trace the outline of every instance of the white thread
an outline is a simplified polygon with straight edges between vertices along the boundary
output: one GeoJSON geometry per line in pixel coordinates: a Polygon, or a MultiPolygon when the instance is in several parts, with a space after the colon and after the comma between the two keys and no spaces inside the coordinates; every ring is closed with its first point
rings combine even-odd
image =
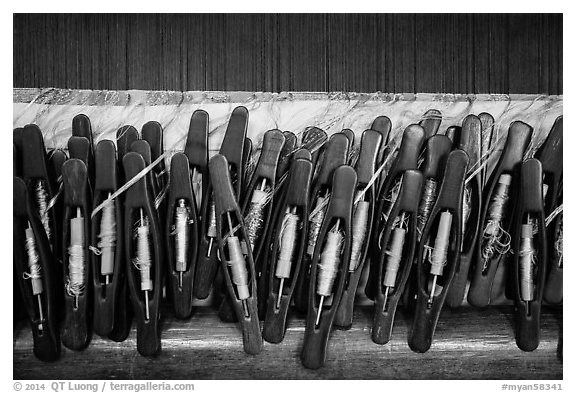
{"type": "Polygon", "coordinates": [[[401,176],[395,183],[388,193],[385,199],[385,204],[382,211],[382,218],[385,224],[386,220],[387,221],[400,192],[401,185],[403,176],[401,176]]]}
{"type": "Polygon", "coordinates": [[[179,199],[175,214],[175,240],[176,262],[175,271],[182,272],[186,271],[189,242],[189,222],[188,209],[183,199],[179,199]]]}
{"type": "Polygon", "coordinates": [[[101,256],[102,254],[101,250],[98,247],[90,245],[89,248],[88,246],[89,251],[93,252],[94,255],[101,256]]]}
{"type": "Polygon", "coordinates": [[[533,227],[531,223],[527,224],[523,224],[521,228],[520,250],[519,250],[518,254],[519,260],[520,286],[521,300],[528,302],[534,300],[533,269],[533,265],[535,264],[535,251],[533,245],[533,227]]]}
{"type": "Polygon", "coordinates": [[[80,296],[84,293],[85,286],[84,273],[85,268],[84,251],[84,219],[79,213],[77,217],[70,220],[70,244],[68,248],[69,259],[68,262],[68,278],[66,286],[67,293],[68,295],[76,298],[80,296]]]}
{"type": "Polygon", "coordinates": [[[169,186],[169,182],[167,182],[162,189],[155,198],[154,203],[156,209],[159,209],[160,206],[167,195],[168,194],[169,186]]]}
{"type": "Polygon", "coordinates": [[[349,272],[354,272],[357,268],[360,262],[362,248],[366,237],[368,222],[369,201],[360,201],[356,206],[354,212],[352,228],[352,241],[351,258],[349,268],[349,272]]]}
{"type": "Polygon", "coordinates": [[[450,232],[452,221],[452,214],[446,211],[441,213],[440,221],[433,249],[429,260],[431,264],[430,273],[437,276],[441,276],[447,261],[447,256],[450,232]]]}
{"type": "Polygon", "coordinates": [[[406,229],[398,227],[394,229],[393,234],[392,240],[390,244],[390,249],[385,252],[388,257],[387,260],[385,276],[383,281],[383,285],[387,287],[396,287],[396,280],[399,267],[402,256],[403,250],[406,234],[406,229]]]}
{"type": "Polygon", "coordinates": [[[210,202],[209,215],[209,221],[208,219],[209,224],[207,232],[207,236],[210,237],[215,238],[217,235],[216,221],[215,202],[213,198],[210,202]]]}
{"type": "Polygon", "coordinates": [[[98,235],[99,240],[98,247],[101,254],[101,266],[100,271],[101,275],[112,275],[114,270],[114,265],[116,237],[115,203],[114,202],[106,204],[103,209],[100,224],[100,232],[98,235]]]}
{"type": "Polygon", "coordinates": [[[281,279],[288,279],[290,276],[292,261],[296,245],[296,236],[299,219],[298,215],[295,214],[288,211],[284,217],[279,236],[279,254],[276,267],[275,276],[281,279]]]}
{"type": "Polygon", "coordinates": [[[313,153],[322,147],[328,140],[328,136],[323,132],[319,132],[315,134],[313,139],[309,131],[306,141],[301,141],[303,142],[302,147],[310,151],[311,155],[313,153]]]}
{"type": "Polygon", "coordinates": [[[84,285],[83,278],[84,274],[83,247],[82,245],[70,245],[68,249],[69,257],[69,273],[68,282],[66,286],[67,291],[68,295],[75,297],[82,295],[84,290],[84,285]]]}
{"type": "Polygon", "coordinates": [[[30,227],[25,230],[26,241],[25,246],[27,252],[28,258],[28,264],[30,272],[24,272],[23,277],[25,279],[30,279],[31,281],[33,295],[37,295],[42,294],[43,290],[41,266],[39,262],[39,256],[36,250],[36,244],[33,231],[30,227]]]}
{"type": "Polygon", "coordinates": [[[57,177],[58,190],[55,196],[48,202],[47,206],[46,211],[50,211],[56,204],[59,198],[63,193],[63,186],[62,175],[61,175],[57,177]]]}
{"type": "Polygon", "coordinates": [[[462,209],[462,234],[464,235],[466,228],[471,212],[472,196],[471,187],[467,184],[464,189],[464,193],[462,209]]]}
{"type": "Polygon", "coordinates": [[[207,250],[206,257],[210,257],[214,240],[217,236],[216,219],[215,202],[213,194],[208,196],[209,200],[208,221],[207,236],[209,239],[208,249],[207,250]]]}
{"type": "Polygon", "coordinates": [[[248,274],[240,243],[239,238],[235,236],[228,236],[227,241],[229,256],[227,263],[231,271],[231,279],[236,287],[239,299],[244,300],[250,297],[248,282],[248,274]]]}
{"type": "Polygon", "coordinates": [[[251,202],[244,220],[247,236],[252,250],[254,250],[255,245],[261,234],[264,224],[264,208],[272,194],[264,190],[255,189],[252,195],[251,202]]]}
{"type": "Polygon", "coordinates": [[[563,212],[563,204],[562,204],[559,206],[552,212],[546,217],[545,221],[545,225],[548,226],[549,226],[552,221],[561,213],[563,212]]]}
{"type": "Polygon", "coordinates": [[[560,269],[563,265],[563,216],[559,216],[559,221],[558,230],[556,236],[556,240],[554,243],[554,247],[558,260],[557,264],[560,269]]]}
{"type": "Polygon", "coordinates": [[[202,177],[203,177],[201,172],[199,171],[194,167],[192,170],[191,180],[192,184],[193,191],[198,210],[200,208],[202,204],[202,181],[203,181],[202,177]]]}
{"type": "Polygon", "coordinates": [[[316,215],[310,217],[309,223],[308,240],[308,244],[307,251],[308,255],[313,255],[317,240],[322,224],[323,219],[326,212],[327,206],[329,200],[329,196],[327,195],[324,197],[318,197],[316,201],[317,206],[321,205],[324,206],[316,215]]]}
{"type": "Polygon", "coordinates": [[[155,172],[154,174],[156,178],[159,183],[163,183],[164,182],[164,178],[165,176],[168,172],[167,168],[164,168],[164,169],[158,172],[155,172]]]}
{"type": "Polygon", "coordinates": [[[427,222],[437,197],[437,183],[435,179],[431,178],[425,180],[424,188],[421,201],[418,209],[417,224],[417,229],[419,234],[421,234],[427,222]]]}
{"type": "Polygon", "coordinates": [[[343,236],[341,232],[336,229],[335,230],[328,232],[325,246],[320,258],[319,268],[316,293],[321,296],[327,297],[331,295],[333,287],[338,271],[340,261],[340,257],[343,241],[343,236]]]}
{"type": "Polygon", "coordinates": [[[36,203],[38,207],[38,211],[40,216],[40,219],[45,230],[48,240],[51,240],[51,234],[50,221],[48,213],[48,194],[46,189],[42,180],[37,180],[35,187],[35,197],[36,203]]]}
{"type": "Polygon", "coordinates": [[[488,217],[486,226],[483,232],[483,239],[481,255],[484,261],[483,270],[487,269],[490,261],[496,253],[503,255],[509,251],[511,238],[502,226],[503,217],[508,199],[508,191],[511,181],[511,176],[507,174],[502,174],[499,179],[496,191],[492,197],[490,206],[488,212],[488,217]]]}
{"type": "Polygon", "coordinates": [[[141,290],[144,291],[153,291],[153,283],[151,279],[151,254],[149,244],[149,226],[146,218],[140,220],[140,224],[137,228],[137,243],[136,256],[132,261],[135,267],[139,270],[140,274],[141,290]]]}
{"type": "Polygon", "coordinates": [[[490,163],[490,158],[489,156],[493,154],[500,146],[504,144],[504,140],[508,137],[503,135],[503,136],[498,137],[494,144],[492,145],[488,151],[481,155],[481,156],[476,162],[469,165],[468,170],[469,174],[464,183],[467,184],[490,163]]]}
{"type": "Polygon", "coordinates": [[[39,316],[38,329],[43,332],[43,325],[44,317],[41,294],[43,293],[42,272],[41,266],[39,262],[39,256],[36,249],[34,234],[32,228],[28,227],[25,231],[26,241],[25,246],[28,257],[28,264],[30,272],[24,272],[22,277],[26,280],[31,279],[32,292],[34,296],[37,296],[38,316],[39,316]]]}

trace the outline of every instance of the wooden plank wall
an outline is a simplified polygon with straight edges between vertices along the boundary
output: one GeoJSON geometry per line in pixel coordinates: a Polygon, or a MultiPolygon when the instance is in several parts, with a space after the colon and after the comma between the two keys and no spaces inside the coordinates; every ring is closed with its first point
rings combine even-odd
{"type": "Polygon", "coordinates": [[[126,341],[117,343],[94,336],[89,347],[82,351],[72,351],[63,347],[61,360],[51,363],[40,362],[32,353],[33,344],[29,326],[21,324],[14,329],[13,379],[293,379],[471,379],[558,380],[563,378],[563,352],[562,313],[547,307],[542,308],[540,342],[538,349],[532,352],[524,352],[518,349],[514,338],[513,307],[492,307],[486,310],[463,308],[456,310],[444,309],[439,322],[431,349],[423,354],[411,351],[406,341],[412,318],[401,307],[396,315],[391,341],[384,345],[376,345],[371,341],[372,307],[355,307],[353,327],[349,330],[333,329],[329,343],[325,367],[318,370],[310,370],[303,367],[300,360],[305,322],[301,316],[290,315],[285,339],[279,344],[264,343],[263,351],[254,357],[243,352],[241,334],[236,324],[222,323],[213,308],[200,307],[188,321],[175,320],[167,309],[162,331],[162,352],[154,358],[141,357],[136,351],[136,331],[134,327],[126,341]]]}
{"type": "Polygon", "coordinates": [[[371,14],[235,14],[173,15],[159,14],[103,15],[15,14],[14,19],[14,87],[52,87],[86,89],[202,90],[297,91],[417,92],[562,94],[562,14],[389,14],[385,15],[371,14]]]}

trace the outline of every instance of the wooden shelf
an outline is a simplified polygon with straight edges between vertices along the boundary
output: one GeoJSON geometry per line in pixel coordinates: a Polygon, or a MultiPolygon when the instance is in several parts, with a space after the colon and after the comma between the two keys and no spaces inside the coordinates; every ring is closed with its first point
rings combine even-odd
{"type": "Polygon", "coordinates": [[[284,342],[277,344],[265,343],[263,352],[253,357],[243,352],[240,332],[236,324],[222,323],[212,307],[198,307],[190,320],[178,321],[166,310],[162,323],[162,353],[154,358],[144,358],[137,353],[134,328],[126,341],[117,343],[95,336],[87,350],[76,352],[62,347],[61,359],[53,363],[43,363],[32,355],[32,337],[27,324],[19,323],[14,329],[14,346],[13,363],[14,379],[271,379],[561,379],[563,374],[562,351],[562,309],[543,307],[540,346],[535,352],[527,353],[517,349],[513,334],[513,309],[508,306],[494,307],[483,311],[466,307],[453,311],[446,308],[441,315],[432,347],[425,355],[411,352],[406,342],[409,326],[406,315],[399,309],[391,342],[383,346],[376,345],[370,340],[371,306],[357,307],[353,326],[349,331],[336,330],[332,333],[325,367],[319,370],[307,370],[302,366],[299,358],[303,339],[304,319],[299,316],[291,317],[284,342]]]}

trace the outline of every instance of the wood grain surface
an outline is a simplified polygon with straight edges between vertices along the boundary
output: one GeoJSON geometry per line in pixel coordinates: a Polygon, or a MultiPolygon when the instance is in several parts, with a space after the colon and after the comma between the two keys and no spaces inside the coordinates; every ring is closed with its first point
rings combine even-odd
{"type": "Polygon", "coordinates": [[[227,14],[105,14],[15,14],[13,28],[13,87],[50,87],[83,89],[142,90],[304,91],[339,91],[405,93],[502,93],[562,94],[562,74],[563,18],[561,14],[227,14]]]}
{"type": "Polygon", "coordinates": [[[300,356],[304,330],[304,319],[298,316],[291,316],[285,339],[281,344],[265,343],[263,352],[253,357],[243,352],[241,334],[236,324],[221,323],[216,311],[210,307],[198,307],[188,321],[177,321],[166,311],[162,321],[162,352],[156,358],[145,358],[137,354],[134,329],[125,342],[117,343],[95,336],[87,350],[77,352],[62,348],[62,359],[53,363],[42,363],[32,355],[31,333],[23,322],[14,328],[14,379],[290,379],[561,379],[563,375],[562,350],[562,309],[544,308],[542,318],[541,342],[537,350],[530,353],[521,352],[514,342],[512,307],[501,306],[482,311],[465,307],[455,311],[445,309],[442,313],[431,349],[426,354],[418,354],[411,351],[407,345],[408,323],[405,313],[399,310],[391,341],[383,346],[376,345],[370,340],[371,307],[356,307],[353,327],[348,331],[334,330],[331,335],[326,366],[319,370],[307,370],[301,365],[300,356]]]}

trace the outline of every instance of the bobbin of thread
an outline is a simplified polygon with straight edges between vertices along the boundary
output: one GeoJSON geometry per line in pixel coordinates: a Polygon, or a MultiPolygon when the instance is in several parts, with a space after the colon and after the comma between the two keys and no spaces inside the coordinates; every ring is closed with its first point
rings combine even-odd
{"type": "Polygon", "coordinates": [[[188,236],[188,210],[184,199],[179,199],[176,209],[175,219],[176,221],[175,225],[176,245],[176,271],[182,272],[186,270],[186,259],[188,244],[187,240],[188,236]]]}
{"type": "MultiPolygon", "coordinates": [[[[311,276],[312,266],[311,262],[317,243],[318,234],[320,233],[321,225],[326,213],[327,203],[330,198],[330,193],[334,191],[333,183],[336,170],[347,163],[350,142],[347,136],[342,133],[334,133],[329,139],[325,147],[321,163],[318,167],[317,174],[311,195],[311,199],[314,203],[309,215],[308,238],[308,246],[306,250],[306,257],[304,260],[303,272],[298,280],[295,299],[295,305],[298,310],[306,311],[311,303],[308,300],[313,292],[309,289],[313,286],[311,276]],[[322,212],[318,212],[323,205],[322,212]],[[320,196],[323,200],[318,200],[320,196]]],[[[313,162],[316,160],[314,151],[312,151],[313,158],[313,162]]]]}
{"type": "Polygon", "coordinates": [[[417,226],[417,231],[421,234],[428,220],[437,198],[438,190],[438,185],[442,177],[442,173],[447,157],[452,149],[452,141],[445,135],[433,135],[426,140],[426,146],[424,152],[424,158],[422,164],[419,166],[425,180],[424,189],[419,208],[417,226]]]}
{"type": "Polygon", "coordinates": [[[230,268],[230,279],[235,287],[238,299],[241,301],[244,314],[246,318],[250,317],[249,307],[246,300],[250,297],[250,292],[248,287],[249,283],[246,261],[244,259],[245,254],[239,238],[234,236],[235,228],[229,211],[226,215],[228,223],[228,228],[229,232],[226,239],[226,243],[228,247],[229,258],[225,265],[230,268]]]}
{"type": "Polygon", "coordinates": [[[336,277],[343,236],[338,231],[337,226],[335,231],[329,231],[327,238],[326,245],[322,254],[321,255],[321,261],[319,265],[319,271],[317,289],[317,294],[321,296],[327,297],[331,295],[334,282],[336,277]]]}
{"type": "Polygon", "coordinates": [[[168,291],[175,317],[179,319],[187,319],[191,314],[193,309],[194,285],[195,274],[197,270],[198,258],[203,259],[204,251],[199,256],[199,241],[208,240],[203,236],[199,237],[199,231],[201,231],[190,172],[190,161],[184,153],[175,153],[170,162],[170,184],[167,199],[167,217],[163,233],[167,249],[166,262],[167,271],[166,282],[168,291]]]}
{"type": "MultiPolygon", "coordinates": [[[[280,159],[286,139],[282,131],[275,129],[264,132],[260,155],[243,198],[241,211],[244,216],[244,224],[247,237],[244,241],[246,248],[250,247],[255,267],[255,277],[257,293],[255,295],[259,312],[259,318],[264,318],[266,310],[266,301],[269,283],[269,264],[265,255],[269,249],[266,244],[266,238],[269,231],[269,224],[273,215],[274,202],[273,197],[276,185],[275,181],[280,159]]],[[[250,171],[246,170],[247,177],[250,171]]]]}
{"type": "MultiPolygon", "coordinates": [[[[128,336],[132,317],[132,310],[128,310],[129,299],[126,295],[127,289],[125,277],[124,229],[123,218],[125,192],[120,196],[113,196],[124,181],[118,166],[118,151],[115,143],[111,140],[106,139],[98,142],[95,151],[95,180],[93,194],[93,201],[90,218],[90,260],[93,307],[93,321],[92,326],[94,333],[117,342],[122,341],[128,336]]],[[[117,142],[119,149],[122,142],[117,142]]]]}
{"type": "Polygon", "coordinates": [[[389,289],[396,287],[396,281],[400,263],[401,261],[404,244],[407,232],[407,230],[403,228],[398,227],[393,230],[392,240],[390,244],[390,249],[386,251],[387,259],[386,270],[383,282],[383,284],[386,288],[384,293],[385,299],[385,304],[388,296],[389,289]]]}
{"type": "MultiPolygon", "coordinates": [[[[387,175],[382,177],[383,181],[381,181],[376,194],[380,200],[375,208],[374,221],[374,228],[372,232],[370,259],[370,266],[368,280],[365,289],[365,293],[371,299],[375,298],[380,279],[378,276],[378,267],[383,247],[381,243],[383,233],[383,229],[387,223],[388,210],[386,204],[389,202],[380,196],[386,196],[394,184],[406,171],[418,169],[418,158],[420,154],[422,146],[425,140],[425,132],[422,126],[415,124],[411,124],[403,130],[401,143],[398,148],[398,153],[387,175]]],[[[397,146],[395,143],[392,143],[387,157],[392,157],[397,146]]]]}
{"type": "Polygon", "coordinates": [[[311,161],[311,155],[309,151],[301,149],[292,155],[290,168],[281,187],[282,193],[280,198],[274,200],[279,214],[273,214],[274,220],[269,229],[267,238],[271,248],[269,253],[263,256],[269,256],[269,262],[266,296],[264,323],[262,335],[265,340],[272,343],[279,343],[284,339],[286,332],[286,324],[289,311],[298,283],[298,279],[303,271],[302,265],[307,245],[308,222],[310,198],[311,180],[314,168],[311,161]]]}
{"type": "Polygon", "coordinates": [[[421,202],[418,210],[418,214],[417,225],[418,233],[422,233],[423,229],[427,222],[433,206],[437,196],[437,183],[435,179],[430,178],[425,181],[421,202]]]}
{"type": "Polygon", "coordinates": [[[41,271],[41,267],[39,263],[39,257],[36,251],[36,244],[33,231],[31,227],[30,227],[25,230],[26,241],[25,245],[28,257],[28,264],[30,272],[28,275],[31,283],[33,295],[38,295],[43,292],[43,288],[41,271]]]}
{"type": "Polygon", "coordinates": [[[433,301],[438,276],[443,275],[444,266],[446,265],[449,242],[452,219],[452,214],[447,211],[441,212],[441,215],[437,233],[430,259],[430,274],[433,274],[428,304],[430,308],[433,301]]]}
{"type": "MultiPolygon", "coordinates": [[[[21,175],[23,179],[27,183],[33,210],[39,213],[40,219],[43,229],[47,236],[51,251],[60,255],[65,253],[63,246],[63,242],[57,229],[57,224],[55,210],[49,206],[51,199],[55,202],[55,191],[53,188],[53,180],[49,174],[43,132],[36,124],[28,124],[19,132],[21,144],[21,175]]],[[[61,264],[55,264],[56,278],[56,285],[62,287],[63,269],[61,264]]]]}
{"type": "Polygon", "coordinates": [[[389,256],[387,263],[385,276],[382,284],[385,286],[383,303],[385,308],[387,303],[390,289],[396,287],[396,281],[402,254],[406,234],[406,230],[402,228],[396,228],[394,231],[390,250],[385,253],[389,256]]]}
{"type": "Polygon", "coordinates": [[[327,203],[329,198],[327,195],[323,197],[318,197],[316,201],[315,207],[313,211],[317,210],[317,213],[310,218],[309,223],[308,245],[307,250],[307,255],[313,255],[317,240],[325,213],[326,213],[327,203]],[[317,207],[322,206],[321,209],[317,207]]]}
{"type": "Polygon", "coordinates": [[[141,275],[141,291],[150,291],[153,289],[153,285],[150,274],[150,258],[148,241],[149,231],[149,227],[146,225],[142,225],[137,228],[138,244],[138,259],[141,275]]]}
{"type": "MultiPolygon", "coordinates": [[[[210,184],[214,189],[212,197],[217,201],[221,200],[218,184],[230,182],[232,198],[239,200],[244,196],[246,176],[249,172],[247,164],[250,159],[252,148],[252,141],[246,136],[248,117],[248,111],[245,107],[239,106],[232,111],[224,137],[222,141],[218,155],[225,159],[225,167],[219,176],[213,176],[210,172],[210,184]]],[[[217,258],[208,253],[200,262],[197,271],[198,294],[205,297],[209,289],[209,285],[213,283],[218,267],[217,258]]],[[[219,314],[222,319],[227,320],[234,318],[231,311],[230,302],[231,293],[225,300],[225,305],[219,314]]],[[[226,211],[219,211],[220,203],[216,202],[217,217],[226,211]]],[[[214,238],[209,238],[208,251],[212,249],[214,238]]],[[[247,238],[242,238],[241,241],[246,242],[247,238]]],[[[218,236],[224,235],[218,232],[218,236]]],[[[225,262],[223,267],[227,269],[225,262]]]]}
{"type": "MultiPolygon", "coordinates": [[[[501,174],[499,178],[495,193],[492,199],[491,204],[489,210],[489,220],[497,221],[501,221],[503,216],[508,196],[508,191],[512,181],[512,176],[508,174],[501,174]]],[[[494,227],[487,228],[487,234],[493,234],[495,233],[494,227]]]]}
{"type": "Polygon", "coordinates": [[[179,199],[176,207],[175,216],[175,240],[176,258],[175,269],[179,274],[179,287],[182,287],[183,273],[187,268],[187,260],[189,245],[189,213],[188,208],[184,199],[179,199]]]}
{"type": "Polygon", "coordinates": [[[227,241],[229,256],[227,263],[231,271],[231,279],[235,286],[236,286],[238,297],[242,301],[250,297],[250,294],[248,284],[248,275],[240,243],[239,238],[235,236],[228,236],[227,241]]]}
{"type": "Polygon", "coordinates": [[[352,237],[352,211],[357,180],[357,173],[351,166],[343,165],[334,170],[330,199],[311,263],[311,270],[308,295],[306,326],[301,358],[304,366],[308,368],[319,368],[324,364],[326,357],[329,335],[342,300],[348,275],[348,266],[350,262],[352,237]],[[322,309],[326,294],[330,296],[331,304],[326,310],[322,309]]]}
{"type": "Polygon", "coordinates": [[[318,312],[316,320],[316,325],[320,324],[320,320],[324,299],[332,295],[332,291],[335,280],[338,273],[338,268],[340,261],[340,257],[343,241],[343,236],[339,229],[339,220],[337,220],[333,230],[328,232],[324,250],[320,257],[320,262],[318,265],[319,268],[317,281],[316,294],[320,296],[320,300],[318,308],[318,312]]]}
{"type": "Polygon", "coordinates": [[[416,227],[418,209],[420,202],[424,179],[422,172],[415,170],[409,170],[404,173],[400,194],[397,202],[392,210],[391,217],[383,229],[382,240],[384,247],[376,265],[376,286],[374,296],[374,310],[372,322],[371,337],[374,343],[382,345],[390,341],[396,313],[397,307],[402,295],[406,292],[405,288],[413,267],[414,255],[418,236],[416,227]]]}
{"type": "Polygon", "coordinates": [[[149,232],[150,228],[143,209],[140,209],[140,219],[139,224],[136,229],[136,234],[137,240],[135,265],[140,273],[140,290],[144,292],[145,306],[145,319],[150,321],[150,316],[149,297],[148,292],[153,290],[153,282],[151,278],[151,258],[149,240],[149,232]]]}
{"type": "Polygon", "coordinates": [[[211,254],[214,240],[217,236],[216,221],[215,202],[213,198],[210,200],[209,211],[208,224],[207,235],[209,238],[209,243],[206,257],[209,257],[211,254]]]}
{"type": "Polygon", "coordinates": [[[232,180],[233,175],[230,171],[229,162],[224,154],[217,154],[210,159],[209,165],[210,177],[214,192],[217,229],[217,238],[221,265],[227,291],[227,300],[236,318],[240,324],[245,352],[249,354],[259,353],[262,349],[262,338],[258,314],[256,276],[253,257],[250,248],[245,256],[241,251],[241,242],[246,240],[247,236],[241,211],[238,205],[237,199],[232,180]]]}
{"type": "Polygon", "coordinates": [[[70,349],[79,350],[84,348],[88,345],[91,331],[90,314],[91,286],[89,287],[90,268],[91,264],[87,261],[88,255],[90,232],[90,217],[85,215],[89,212],[91,191],[89,185],[89,171],[84,161],[80,159],[71,158],[62,165],[62,173],[64,196],[64,213],[62,241],[62,250],[64,251],[63,276],[65,282],[64,301],[65,312],[62,327],[62,340],[64,345],[70,349]]]}
{"type": "Polygon", "coordinates": [[[41,221],[47,236],[50,242],[52,235],[50,220],[48,212],[48,204],[49,196],[47,191],[43,180],[37,179],[35,183],[34,192],[35,201],[37,206],[41,221]]]}
{"type": "Polygon", "coordinates": [[[67,289],[68,295],[74,297],[74,308],[78,309],[78,299],[84,292],[84,218],[82,217],[80,208],[77,208],[77,217],[70,219],[70,244],[68,250],[69,255],[68,278],[67,289]]]}
{"type": "MultiPolygon", "coordinates": [[[[503,256],[509,251],[511,238],[508,232],[512,222],[511,214],[512,209],[498,208],[501,220],[490,222],[495,196],[504,188],[508,188],[511,195],[505,197],[516,206],[511,206],[516,210],[517,204],[515,203],[521,195],[519,184],[512,175],[516,174],[518,167],[523,165],[524,156],[531,140],[533,129],[528,124],[518,121],[514,121],[510,125],[503,150],[486,187],[485,201],[482,205],[480,237],[476,253],[476,264],[468,293],[468,302],[475,307],[487,307],[490,303],[491,291],[498,268],[503,256]]],[[[496,197],[496,206],[502,205],[503,198],[496,197]]],[[[538,194],[541,194],[541,185],[539,185],[538,194]]]]}
{"type": "Polygon", "coordinates": [[[264,208],[269,199],[269,194],[266,190],[266,178],[263,178],[261,184],[260,189],[254,189],[246,215],[244,220],[249,242],[252,250],[254,253],[256,244],[260,237],[263,229],[265,216],[264,208]]]}
{"type": "MultiPolygon", "coordinates": [[[[125,226],[124,239],[130,240],[125,249],[126,260],[130,263],[127,273],[127,281],[132,305],[135,312],[137,351],[144,356],[152,356],[161,351],[161,332],[159,328],[160,313],[159,308],[162,297],[163,288],[164,252],[165,237],[160,226],[159,210],[155,208],[150,176],[143,176],[127,190],[124,205],[125,226]]],[[[123,166],[127,180],[135,178],[146,166],[146,158],[136,152],[128,152],[123,158],[123,166]]]]}
{"type": "Polygon", "coordinates": [[[519,254],[520,288],[521,297],[524,302],[529,302],[534,300],[533,271],[534,256],[533,237],[533,228],[532,224],[522,224],[521,229],[520,247],[519,254]]]}
{"type": "Polygon", "coordinates": [[[450,152],[447,158],[438,195],[430,216],[421,236],[421,240],[418,246],[417,271],[418,288],[414,318],[408,339],[408,344],[413,351],[421,353],[428,351],[432,343],[437,324],[448,292],[451,286],[458,265],[462,237],[461,224],[462,201],[469,158],[465,151],[457,149],[450,152]],[[425,252],[433,245],[430,253],[425,252]],[[440,285],[436,283],[441,276],[440,285]]]}
{"type": "Polygon", "coordinates": [[[371,130],[365,130],[362,134],[361,144],[358,150],[358,158],[354,165],[357,177],[357,186],[352,208],[352,217],[350,238],[351,242],[351,249],[349,265],[347,270],[345,287],[335,317],[334,324],[345,329],[352,327],[354,316],[354,300],[362,273],[369,247],[368,239],[370,238],[374,216],[374,203],[377,199],[375,190],[372,186],[377,179],[375,166],[382,141],[382,136],[379,132],[371,130]]]}
{"type": "Polygon", "coordinates": [[[462,303],[465,294],[471,262],[475,251],[477,240],[480,230],[480,211],[482,207],[482,188],[484,167],[482,157],[482,122],[478,116],[470,114],[463,121],[456,146],[467,153],[471,165],[468,171],[462,199],[462,208],[460,220],[461,234],[460,257],[452,283],[446,297],[446,304],[452,308],[458,308],[462,303]]]}
{"type": "Polygon", "coordinates": [[[20,310],[25,312],[30,328],[32,350],[35,357],[42,361],[55,361],[60,355],[60,330],[56,322],[58,318],[55,295],[64,293],[63,286],[55,286],[53,265],[54,259],[52,252],[33,199],[33,188],[23,179],[14,175],[13,182],[13,238],[14,242],[13,253],[14,283],[18,288],[16,293],[21,294],[20,310]],[[41,282],[34,283],[37,279],[41,282]]]}
{"type": "Polygon", "coordinates": [[[43,331],[43,323],[44,319],[41,294],[44,292],[42,281],[41,266],[39,262],[39,256],[36,249],[36,244],[33,229],[29,226],[25,231],[26,242],[25,245],[28,257],[28,264],[30,272],[24,274],[24,279],[30,279],[33,295],[37,296],[39,315],[39,320],[38,327],[39,331],[43,331]]]}
{"type": "Polygon", "coordinates": [[[362,247],[366,237],[368,222],[368,218],[370,203],[366,200],[359,201],[354,210],[352,229],[352,244],[351,259],[349,268],[349,272],[354,272],[357,268],[360,262],[362,247]]]}
{"type": "Polygon", "coordinates": [[[512,176],[508,174],[501,174],[498,180],[495,193],[491,199],[491,203],[488,209],[488,220],[483,235],[484,241],[482,245],[481,255],[484,261],[483,270],[487,269],[489,264],[495,253],[504,254],[509,251],[510,239],[510,235],[502,228],[502,222],[505,212],[506,205],[508,200],[508,193],[512,180],[512,176]]]}
{"type": "Polygon", "coordinates": [[[436,275],[442,275],[446,261],[450,231],[452,219],[452,214],[446,211],[441,213],[440,221],[437,235],[435,240],[434,249],[431,258],[431,268],[430,273],[436,275]]]}
{"type": "Polygon", "coordinates": [[[296,246],[296,238],[299,221],[299,217],[296,213],[296,208],[291,209],[287,208],[285,216],[283,220],[279,236],[280,238],[279,246],[280,250],[278,256],[275,272],[275,276],[280,280],[276,307],[279,308],[283,293],[284,281],[290,278],[290,274],[292,269],[292,265],[296,246]]]}
{"type": "MultiPolygon", "coordinates": [[[[102,215],[100,225],[100,231],[98,235],[99,240],[98,247],[101,253],[101,264],[100,271],[101,275],[105,276],[105,283],[107,286],[110,282],[110,276],[113,274],[114,268],[116,234],[115,205],[113,201],[104,206],[102,210],[102,215]]],[[[110,197],[110,192],[107,197],[110,197]]]]}
{"type": "Polygon", "coordinates": [[[289,278],[291,269],[292,259],[295,248],[295,244],[296,232],[299,220],[299,218],[294,211],[287,210],[286,215],[285,215],[280,235],[280,251],[276,268],[275,276],[281,279],[289,278]]]}
{"type": "Polygon", "coordinates": [[[519,183],[519,192],[517,196],[513,226],[513,265],[514,293],[516,316],[515,336],[518,347],[524,351],[532,351],[538,347],[540,334],[540,317],[542,301],[544,297],[546,279],[551,270],[547,269],[547,236],[545,212],[542,192],[543,188],[543,165],[539,160],[531,158],[522,162],[520,170],[519,183]]]}

